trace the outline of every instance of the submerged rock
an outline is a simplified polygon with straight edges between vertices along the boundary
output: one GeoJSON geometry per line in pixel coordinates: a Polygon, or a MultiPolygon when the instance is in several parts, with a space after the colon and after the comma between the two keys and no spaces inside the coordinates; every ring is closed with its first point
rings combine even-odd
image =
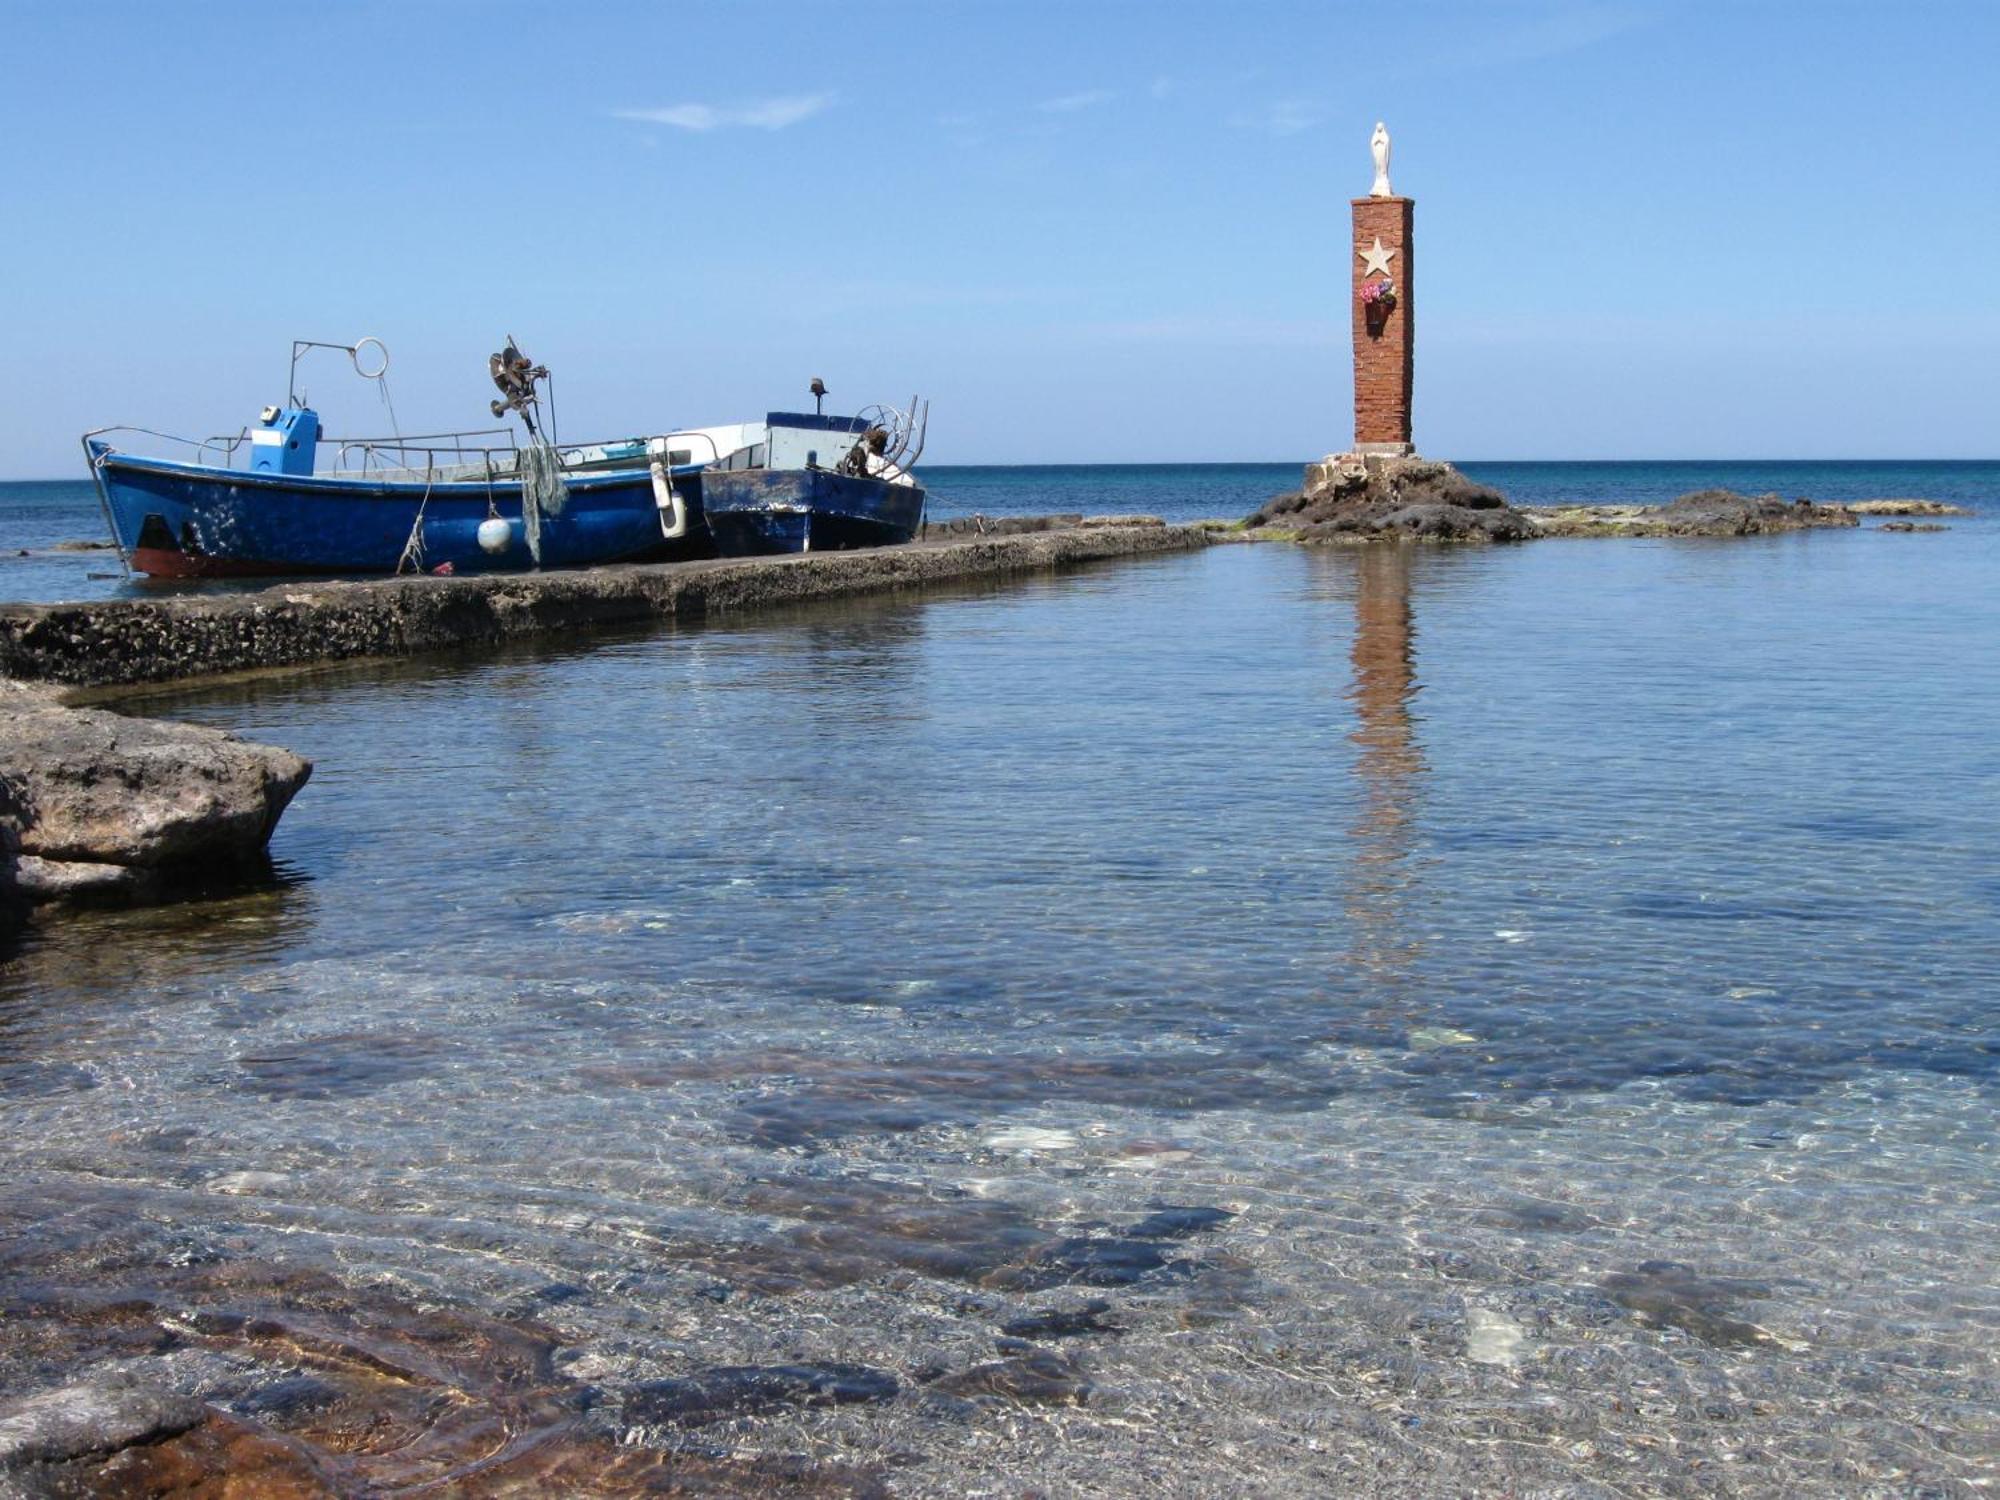
{"type": "Polygon", "coordinates": [[[985,1278],[986,1285],[1017,1290],[1042,1290],[1069,1284],[1106,1287],[1126,1286],[1175,1264],[1156,1241],[1124,1237],[1093,1238],[1073,1235],[1036,1248],[1017,1263],[1002,1267],[985,1278]]]}
{"type": "MultiPolygon", "coordinates": [[[[352,1287],[329,1273],[232,1254],[191,1263],[172,1248],[177,1239],[120,1204],[90,1209],[82,1242],[57,1235],[22,1236],[0,1269],[0,1368],[23,1384],[56,1362],[102,1373],[21,1401],[0,1395],[0,1500],[93,1496],[194,1500],[330,1500],[421,1491],[469,1496],[883,1497],[890,1493],[879,1466],[796,1454],[720,1452],[671,1427],[649,1438],[614,1427],[618,1403],[554,1356],[564,1337],[529,1318],[492,1316],[460,1305],[408,1301],[375,1275],[352,1287]],[[148,1295],[140,1298],[106,1276],[140,1275],[148,1295]]],[[[831,1365],[754,1372],[700,1371],[696,1404],[749,1390],[791,1406],[889,1397],[899,1383],[883,1371],[831,1365]]]]}
{"type": "Polygon", "coordinates": [[[751,1416],[788,1407],[814,1407],[888,1401],[898,1393],[899,1383],[892,1374],[861,1365],[831,1363],[772,1366],[727,1366],[710,1368],[691,1376],[650,1382],[634,1388],[624,1400],[624,1417],[631,1423],[695,1426],[737,1417],[751,1416]]]}
{"type": "Polygon", "coordinates": [[[1532,522],[1495,490],[1468,479],[1447,462],[1417,458],[1363,458],[1352,454],[1334,456],[1307,467],[1302,490],[1274,498],[1245,521],[1246,530],[1283,529],[1303,543],[1326,543],[1409,539],[1486,541],[1523,540],[1538,534],[1532,522]]]}
{"type": "Polygon", "coordinates": [[[22,1497],[256,1495],[262,1500],[331,1500],[343,1493],[301,1447],[193,1397],[122,1378],[42,1392],[0,1409],[0,1500],[22,1497]]]}
{"type": "Polygon", "coordinates": [[[1886,532],[1921,533],[1942,532],[1950,529],[1947,525],[1935,523],[1924,523],[1904,521],[1893,521],[1882,524],[1878,529],[1886,532]]]}
{"type": "Polygon", "coordinates": [[[0,683],[0,898],[33,904],[105,898],[136,900],[170,896],[187,883],[256,861],[288,803],[311,774],[311,763],[285,750],[246,742],[216,729],[65,707],[48,694],[15,683],[0,683]]]}
{"type": "Polygon", "coordinates": [[[206,1413],[202,1402],[185,1396],[139,1384],[80,1384],[34,1395],[0,1408],[0,1478],[42,1466],[61,1464],[85,1455],[106,1455],[140,1444],[155,1443],[196,1426],[206,1413]]]}
{"type": "Polygon", "coordinates": [[[1003,1360],[982,1364],[938,1379],[931,1387],[934,1392],[967,1400],[996,1400],[1039,1405],[1083,1405],[1088,1399],[1093,1385],[1076,1362],[1056,1351],[1039,1350],[1003,1360]]]}
{"type": "Polygon", "coordinates": [[[1100,1334],[1118,1335],[1126,1331],[1122,1325],[1101,1321],[1112,1308],[1106,1299],[1092,1299],[1080,1307],[1046,1309],[1014,1318],[1001,1325],[1001,1333],[1010,1338],[1034,1340],[1100,1334]]]}
{"type": "Polygon", "coordinates": [[[1164,1205],[1125,1232],[1135,1239],[1186,1239],[1198,1233],[1214,1229],[1234,1218],[1232,1210],[1203,1206],[1164,1205]]]}
{"type": "Polygon", "coordinates": [[[1601,1285],[1606,1295],[1638,1316],[1648,1327],[1676,1329],[1716,1347],[1790,1347],[1787,1342],[1755,1323],[1735,1315],[1737,1303],[1771,1297],[1774,1287],[1754,1280],[1705,1276],[1683,1263],[1648,1260],[1631,1271],[1611,1274],[1601,1285]]]}

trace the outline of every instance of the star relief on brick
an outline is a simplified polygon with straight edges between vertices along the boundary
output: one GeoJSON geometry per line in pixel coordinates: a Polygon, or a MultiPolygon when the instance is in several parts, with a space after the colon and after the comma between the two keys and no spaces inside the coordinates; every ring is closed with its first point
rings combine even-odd
{"type": "Polygon", "coordinates": [[[1364,260],[1364,275],[1380,274],[1387,276],[1390,272],[1389,262],[1398,252],[1392,248],[1385,248],[1379,236],[1376,236],[1372,249],[1363,249],[1358,252],[1364,260]]]}

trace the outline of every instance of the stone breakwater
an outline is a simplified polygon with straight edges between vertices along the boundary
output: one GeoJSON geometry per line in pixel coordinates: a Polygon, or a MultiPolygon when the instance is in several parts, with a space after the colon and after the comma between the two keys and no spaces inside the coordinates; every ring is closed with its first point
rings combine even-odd
{"type": "Polygon", "coordinates": [[[775,605],[1063,568],[1111,559],[1198,549],[1207,539],[1199,528],[1121,516],[1049,529],[1046,517],[984,523],[943,540],[876,550],[525,574],[285,584],[252,593],[0,607],[0,676],[73,688],[117,687],[369,657],[387,657],[642,620],[692,620],[775,605]]]}

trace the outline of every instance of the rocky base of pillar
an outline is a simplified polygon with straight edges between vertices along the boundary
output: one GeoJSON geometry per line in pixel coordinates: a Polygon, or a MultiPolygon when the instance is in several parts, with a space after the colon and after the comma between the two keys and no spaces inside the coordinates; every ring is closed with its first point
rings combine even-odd
{"type": "Polygon", "coordinates": [[[1302,542],[1335,544],[1385,540],[1497,541],[1526,540],[1539,534],[1534,522],[1497,491],[1466,478],[1449,463],[1408,454],[1371,451],[1404,445],[1366,445],[1362,451],[1333,455],[1306,468],[1302,489],[1274,498],[1246,520],[1246,529],[1281,528],[1302,542]]]}

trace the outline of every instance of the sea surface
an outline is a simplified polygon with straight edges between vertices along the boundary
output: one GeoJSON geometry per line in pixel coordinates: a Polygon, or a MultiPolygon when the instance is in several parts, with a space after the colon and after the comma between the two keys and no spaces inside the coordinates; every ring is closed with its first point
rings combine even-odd
{"type": "MultiPolygon", "coordinates": [[[[295,748],[317,768],[275,835],[270,882],[210,904],[72,917],[17,940],[0,971],[0,1398],[126,1373],[200,1395],[274,1440],[238,1463],[311,1461],[354,1494],[692,1493],[940,1496],[1943,1496],[1991,1495],[2000,1471],[2000,465],[1465,465],[1522,500],[1659,498],[1715,482],[1829,499],[1918,494],[1980,509],[1940,534],[1845,530],[1727,541],[1594,540],[1483,548],[1239,546],[713,624],[242,681],[120,703],[295,748]]],[[[964,508],[1239,515],[1297,475],[1271,469],[936,470],[938,496],[964,508]]],[[[76,505],[0,488],[0,525],[74,535],[76,505]]]]}

